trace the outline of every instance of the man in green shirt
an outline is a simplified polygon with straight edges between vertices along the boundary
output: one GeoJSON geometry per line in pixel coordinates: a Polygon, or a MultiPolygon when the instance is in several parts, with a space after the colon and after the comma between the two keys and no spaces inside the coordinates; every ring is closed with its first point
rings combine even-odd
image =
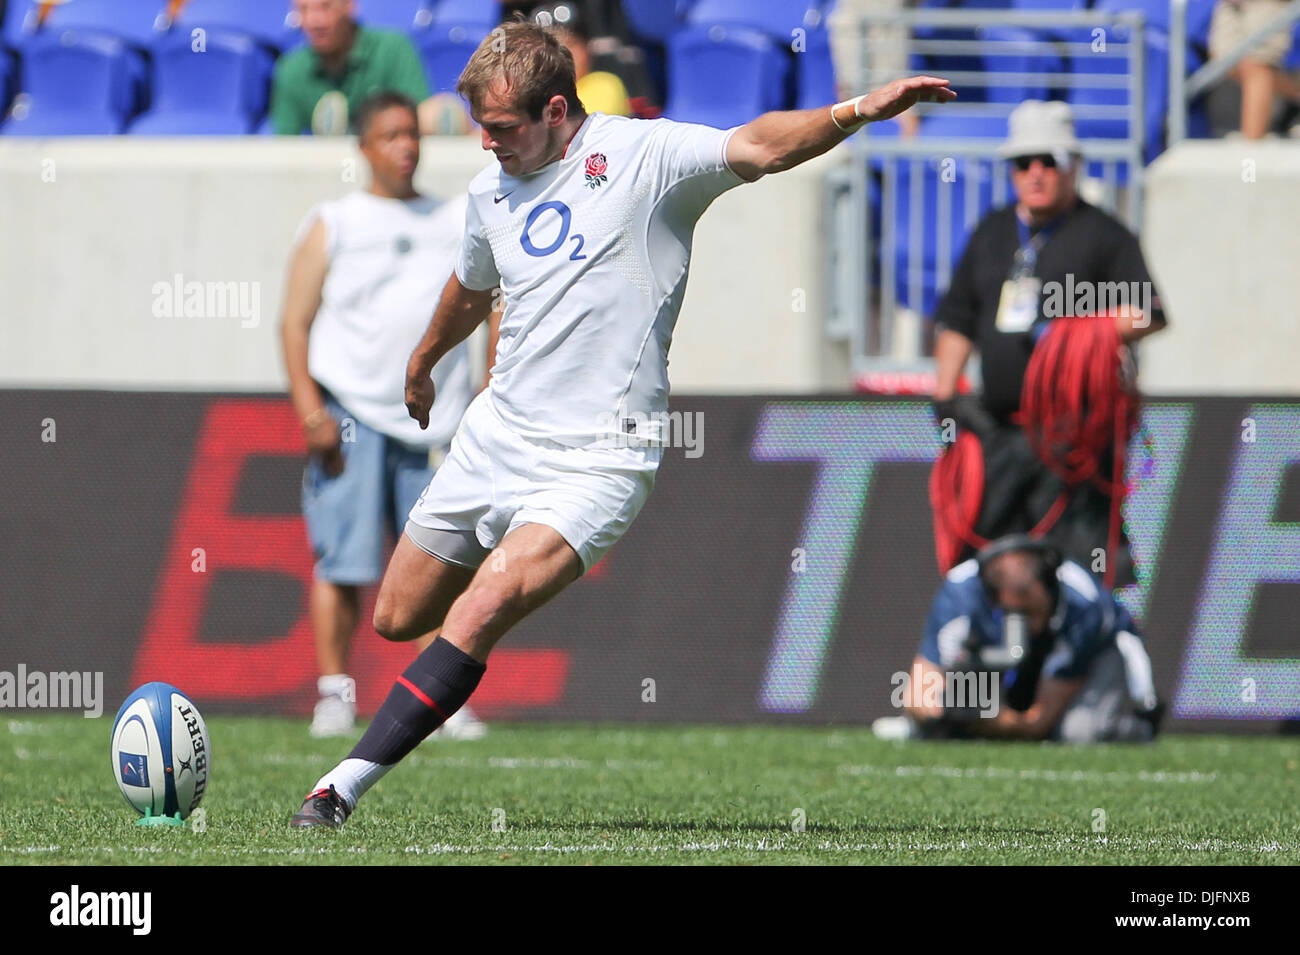
{"type": "Polygon", "coordinates": [[[429,97],[427,82],[418,55],[408,38],[399,33],[365,28],[355,22],[353,0],[294,0],[308,44],[283,54],[276,64],[272,91],[271,116],[276,134],[297,135],[305,132],[341,135],[351,131],[356,108],[372,93],[382,90],[400,91],[418,103],[429,97]]]}

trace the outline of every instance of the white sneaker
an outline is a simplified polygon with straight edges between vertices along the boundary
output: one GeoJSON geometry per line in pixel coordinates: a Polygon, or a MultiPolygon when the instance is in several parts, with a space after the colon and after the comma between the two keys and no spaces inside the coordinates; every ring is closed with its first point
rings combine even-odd
{"type": "Polygon", "coordinates": [[[895,741],[919,738],[920,730],[915,721],[909,716],[880,717],[873,722],[871,727],[873,733],[878,739],[895,741]]]}
{"type": "Polygon", "coordinates": [[[316,704],[309,732],[313,738],[327,738],[351,735],[355,730],[356,708],[355,684],[350,677],[336,675],[322,678],[318,683],[322,696],[316,704]]]}
{"type": "Polygon", "coordinates": [[[467,741],[478,740],[485,736],[488,730],[486,724],[479,720],[468,706],[463,706],[455,713],[437,730],[428,739],[438,738],[461,741],[467,741]]]}

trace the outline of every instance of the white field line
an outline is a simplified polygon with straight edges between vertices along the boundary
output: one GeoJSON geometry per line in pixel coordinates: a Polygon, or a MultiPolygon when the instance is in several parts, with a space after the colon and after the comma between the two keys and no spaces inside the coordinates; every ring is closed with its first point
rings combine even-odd
{"type": "MultiPolygon", "coordinates": [[[[1014,769],[998,767],[840,765],[836,770],[840,775],[906,778],[911,777],[936,777],[958,779],[999,779],[1075,783],[1095,782],[1190,783],[1209,783],[1244,774],[1222,774],[1217,771],[1201,772],[1144,771],[1134,772],[1082,770],[1014,769]]],[[[597,769],[620,771],[657,770],[664,768],[664,761],[607,759],[597,761],[568,757],[510,757],[424,756],[417,751],[402,761],[409,766],[513,770],[532,769],[582,771],[597,769]]],[[[253,759],[254,763],[320,768],[333,762],[330,756],[271,752],[253,759]]],[[[15,746],[14,754],[20,760],[54,761],[66,758],[66,753],[54,750],[32,750],[15,746]]]]}
{"type": "Polygon", "coordinates": [[[1197,771],[1185,772],[1147,771],[1131,772],[1078,770],[1012,769],[996,767],[903,766],[843,765],[836,770],[842,775],[901,777],[934,777],[968,779],[1006,779],[1073,783],[1092,782],[1209,783],[1222,778],[1217,771],[1203,772],[1197,771]]]}
{"type": "Polygon", "coordinates": [[[7,723],[8,732],[13,735],[46,734],[50,732],[50,726],[29,721],[9,720],[7,723]]]}
{"type": "MultiPolygon", "coordinates": [[[[551,770],[574,771],[608,770],[615,771],[652,771],[664,769],[663,760],[638,760],[620,759],[590,760],[567,757],[476,757],[453,756],[431,757],[416,752],[403,759],[403,765],[418,767],[441,767],[516,771],[521,770],[551,770]]],[[[272,752],[250,758],[253,764],[312,768],[317,770],[332,765],[337,757],[319,755],[272,752]]],[[[19,761],[59,761],[68,759],[67,752],[45,749],[33,751],[23,747],[15,747],[13,753],[19,761]]]]}
{"type": "MultiPolygon", "coordinates": [[[[403,765],[515,770],[527,769],[578,770],[607,769],[614,770],[630,770],[663,769],[664,763],[660,760],[634,760],[608,759],[596,761],[569,757],[507,757],[427,756],[416,751],[403,760],[403,765]]],[[[336,757],[272,752],[253,759],[253,761],[275,765],[290,765],[318,766],[331,764],[336,757]]]]}
{"type": "MultiPolygon", "coordinates": [[[[1201,772],[1140,771],[1136,772],[1032,769],[1012,769],[995,767],[907,766],[842,765],[836,769],[841,775],[909,777],[928,776],[977,779],[1012,779],[1057,782],[1116,782],[1133,781],[1159,783],[1205,783],[1227,778],[1217,771],[1201,772]]],[[[567,757],[514,757],[426,756],[417,751],[404,759],[404,765],[513,770],[534,769],[563,770],[657,770],[665,767],[662,760],[631,760],[615,759],[595,760],[567,757]]],[[[257,757],[255,761],[276,765],[320,766],[332,762],[332,757],[274,752],[257,757]]]]}
{"type": "Polygon", "coordinates": [[[16,758],[21,761],[37,760],[42,761],[52,761],[65,760],[69,757],[66,751],[54,750],[39,750],[33,751],[16,745],[13,751],[16,758]]]}
{"type": "Polygon", "coordinates": [[[1247,843],[1236,840],[1207,839],[1192,843],[1136,838],[1071,836],[1045,841],[1014,839],[968,839],[945,841],[890,840],[875,842],[850,842],[783,835],[772,839],[715,841],[623,846],[604,843],[522,845],[506,843],[493,845],[436,844],[389,849],[363,847],[241,848],[181,849],[167,846],[115,847],[7,846],[0,846],[0,853],[22,856],[53,855],[60,853],[141,856],[165,854],[201,859],[316,856],[340,853],[349,855],[387,857],[395,854],[441,856],[492,854],[595,854],[631,856],[681,852],[705,854],[733,851],[752,852],[894,852],[902,850],[933,852],[980,852],[1014,849],[1031,850],[1079,851],[1099,848],[1111,851],[1135,851],[1154,848],[1162,851],[1219,852],[1300,854],[1300,844],[1247,843]]]}
{"type": "MultiPolygon", "coordinates": [[[[1087,782],[1206,783],[1243,776],[1239,773],[1151,771],[1132,772],[1081,770],[1016,769],[994,767],[841,765],[836,769],[840,775],[898,777],[936,777],[960,779],[1005,779],[1072,783],[1087,782]]],[[[658,770],[664,767],[663,760],[631,760],[619,759],[591,760],[568,757],[513,757],[427,756],[417,750],[404,760],[404,764],[414,766],[514,770],[538,769],[551,770],[585,770],[601,769],[619,771],[658,770]]],[[[271,752],[253,758],[252,762],[273,765],[318,767],[330,764],[334,758],[323,755],[271,752]]],[[[13,754],[20,760],[54,761],[67,758],[65,752],[43,749],[34,751],[16,746],[13,754]]]]}
{"type": "MultiPolygon", "coordinates": [[[[936,777],[958,779],[999,779],[1075,783],[1087,782],[1206,783],[1249,775],[1240,773],[1151,771],[1128,772],[1118,771],[1028,769],[994,767],[842,765],[837,768],[839,775],[906,778],[911,777],[936,777]]],[[[417,751],[402,761],[411,766],[514,770],[540,769],[547,770],[586,770],[601,769],[619,771],[658,770],[665,766],[662,760],[627,760],[617,759],[591,760],[569,757],[512,757],[426,756],[417,751]]],[[[253,758],[253,762],[273,765],[319,767],[329,765],[334,758],[322,755],[271,752],[253,758]]],[[[54,761],[66,758],[66,753],[55,750],[31,750],[15,746],[14,755],[20,760],[54,761]]]]}

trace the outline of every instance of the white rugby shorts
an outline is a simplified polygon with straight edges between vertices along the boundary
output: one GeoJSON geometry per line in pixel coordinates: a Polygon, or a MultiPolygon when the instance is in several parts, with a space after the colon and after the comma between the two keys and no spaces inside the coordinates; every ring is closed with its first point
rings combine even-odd
{"type": "Polygon", "coordinates": [[[613,442],[578,447],[523,437],[508,427],[497,415],[486,389],[471,402],[443,462],[409,514],[406,535],[423,550],[452,563],[476,568],[512,529],[531,522],[551,527],[577,552],[585,574],[626,532],[651,493],[662,456],[661,446],[606,446],[613,442]],[[453,534],[467,541],[471,533],[479,545],[440,547],[438,541],[454,541],[453,534]]]}

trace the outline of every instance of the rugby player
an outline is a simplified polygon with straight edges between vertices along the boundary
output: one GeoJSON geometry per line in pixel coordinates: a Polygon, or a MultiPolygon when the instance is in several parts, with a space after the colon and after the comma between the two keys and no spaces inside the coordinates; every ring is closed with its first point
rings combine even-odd
{"type": "Polygon", "coordinates": [[[573,57],[554,34],[533,24],[513,21],[490,33],[471,58],[457,85],[497,162],[472,180],[460,258],[406,373],[406,405],[423,427],[435,397],[430,369],[488,317],[495,295],[504,295],[505,309],[489,387],[472,402],[437,473],[412,511],[381,585],[374,616],[375,630],[390,640],[414,640],[436,632],[437,636],[397,681],[362,738],[346,759],[319,780],[290,824],[305,827],[342,825],[365,791],[468,700],[482,678],[491,649],[510,628],[582,575],[627,531],[652,489],[661,454],[668,395],[667,352],[685,289],[694,225],[713,200],[734,186],[789,169],[828,151],[865,123],[889,119],[921,101],[946,102],[957,97],[946,79],[924,76],[900,80],[869,94],[819,109],[767,113],[733,130],[585,113],[576,94],[573,57]]]}

